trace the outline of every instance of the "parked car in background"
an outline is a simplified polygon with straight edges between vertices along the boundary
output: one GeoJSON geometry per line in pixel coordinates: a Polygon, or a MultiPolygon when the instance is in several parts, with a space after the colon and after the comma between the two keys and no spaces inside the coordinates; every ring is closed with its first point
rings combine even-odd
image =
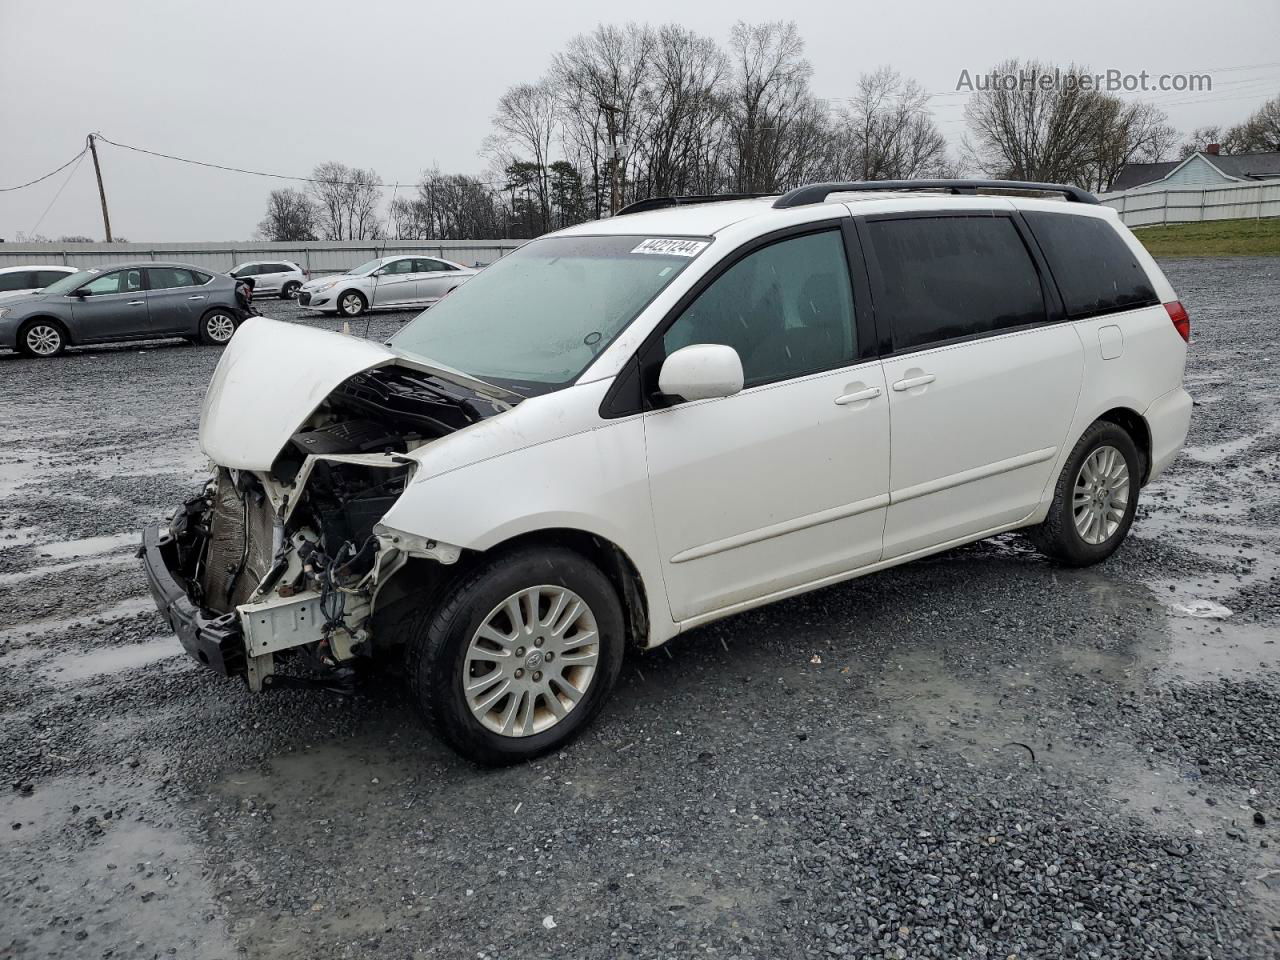
{"type": "Polygon", "coordinates": [[[0,268],[0,302],[37,291],[67,276],[76,272],[78,268],[64,265],[24,265],[0,268]]]}
{"type": "Polygon", "coordinates": [[[282,299],[294,299],[310,275],[295,262],[284,260],[246,262],[238,265],[231,270],[229,275],[234,278],[243,280],[250,284],[254,296],[277,295],[282,299]]]}
{"type": "Polygon", "coordinates": [[[417,255],[396,255],[371,260],[343,274],[312,279],[303,285],[298,296],[299,304],[314,310],[354,317],[369,309],[400,309],[430,306],[476,274],[478,270],[448,260],[417,255]]]}
{"type": "MultiPolygon", "coordinates": [[[[1193,402],[1182,385],[1191,321],[1157,264],[1111,209],[1077,187],[965,181],[819,184],[776,197],[710,203],[646,200],[640,211],[572,227],[521,246],[383,344],[259,318],[249,322],[221,359],[201,411],[200,442],[217,473],[162,526],[144,531],[145,570],[158,605],[192,657],[259,690],[273,685],[276,659],[293,654],[323,672],[373,659],[403,666],[409,686],[442,737],[466,756],[485,763],[520,762],[560,746],[597,713],[615,682],[626,646],[654,648],[684,631],[748,609],[1019,528],[1055,562],[1078,567],[1103,561],[1125,541],[1143,488],[1173,461],[1186,438],[1193,402]],[[1065,194],[1064,200],[975,194],[982,187],[1065,194]]],[[[355,281],[346,277],[326,288],[339,296],[355,281]]]]}
{"type": "Polygon", "coordinates": [[[236,289],[244,285],[231,277],[179,263],[147,263],[113,265],[79,271],[66,276],[38,292],[0,303],[0,344],[34,357],[53,357],[70,345],[175,337],[221,346],[230,340],[240,322],[251,314],[250,300],[236,289]]]}

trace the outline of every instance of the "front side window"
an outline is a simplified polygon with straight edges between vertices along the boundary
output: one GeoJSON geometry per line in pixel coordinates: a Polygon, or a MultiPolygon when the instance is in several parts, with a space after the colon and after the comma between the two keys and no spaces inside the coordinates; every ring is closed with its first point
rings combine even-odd
{"type": "Polygon", "coordinates": [[[848,266],[839,229],[782,240],[745,256],[716,279],[675,321],[663,337],[665,356],[692,344],[723,344],[733,347],[741,359],[746,387],[852,364],[855,353],[854,308],[848,266]]]}
{"type": "Polygon", "coordinates": [[[0,274],[0,292],[29,289],[38,285],[33,282],[32,274],[27,271],[17,271],[8,273],[0,274]]]}
{"type": "Polygon", "coordinates": [[[115,271],[102,275],[87,283],[79,289],[91,296],[124,293],[142,290],[142,271],[137,269],[115,271]]]}
{"type": "Polygon", "coordinates": [[[50,285],[67,276],[66,272],[49,270],[50,271],[36,271],[34,275],[34,286],[42,288],[50,285]]]}
{"type": "Polygon", "coordinates": [[[148,276],[150,288],[154,290],[186,287],[195,285],[195,281],[190,270],[178,268],[148,268],[148,276]]]}
{"type": "Polygon", "coordinates": [[[874,292],[877,318],[888,318],[895,350],[909,349],[1046,321],[1043,294],[1035,264],[1011,219],[1001,216],[923,217],[870,221],[868,227],[881,278],[874,292]]]}
{"type": "Polygon", "coordinates": [[[235,278],[248,278],[256,275],[258,270],[258,266],[254,264],[249,264],[234,269],[229,275],[235,278]]]}
{"type": "Polygon", "coordinates": [[[383,276],[411,274],[415,272],[414,260],[404,259],[387,264],[378,274],[383,276]]]}
{"type": "Polygon", "coordinates": [[[1067,316],[1072,319],[1156,304],[1158,299],[1145,271],[1129,247],[1108,222],[1092,216],[1025,211],[1024,215],[1044,253],[1062,296],[1067,316]]]}
{"type": "Polygon", "coordinates": [[[583,236],[546,237],[529,243],[491,265],[413,321],[391,340],[392,347],[530,396],[571,384],[626,326],[708,246],[708,239],[659,239],[640,236],[583,236]]]}

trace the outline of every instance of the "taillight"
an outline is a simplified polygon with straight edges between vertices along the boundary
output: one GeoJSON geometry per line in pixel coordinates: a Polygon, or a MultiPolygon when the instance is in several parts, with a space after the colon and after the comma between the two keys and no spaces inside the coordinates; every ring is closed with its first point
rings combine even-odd
{"type": "Polygon", "coordinates": [[[1163,304],[1175,328],[1184,341],[1189,342],[1191,324],[1189,316],[1183,305],[1177,300],[1163,304]]]}

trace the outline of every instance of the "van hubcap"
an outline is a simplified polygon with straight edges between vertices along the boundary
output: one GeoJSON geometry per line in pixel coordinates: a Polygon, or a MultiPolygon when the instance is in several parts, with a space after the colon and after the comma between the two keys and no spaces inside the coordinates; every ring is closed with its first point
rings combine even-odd
{"type": "Polygon", "coordinates": [[[38,324],[30,329],[26,336],[26,344],[33,353],[44,356],[52,355],[58,351],[61,343],[61,336],[57,329],[45,324],[38,324]]]}
{"type": "Polygon", "coordinates": [[[1092,545],[1101,544],[1113,536],[1123,520],[1128,507],[1130,479],[1127,463],[1118,449],[1109,445],[1097,448],[1084,461],[1075,481],[1073,499],[1073,513],[1077,532],[1084,541],[1092,545]]]}
{"type": "Polygon", "coordinates": [[[560,722],[580,703],[595,675],[600,650],[597,622],[589,606],[573,591],[554,585],[538,585],[513,594],[490,612],[469,643],[463,666],[462,683],[467,702],[475,718],[489,730],[502,736],[524,737],[543,732],[560,722]]]}

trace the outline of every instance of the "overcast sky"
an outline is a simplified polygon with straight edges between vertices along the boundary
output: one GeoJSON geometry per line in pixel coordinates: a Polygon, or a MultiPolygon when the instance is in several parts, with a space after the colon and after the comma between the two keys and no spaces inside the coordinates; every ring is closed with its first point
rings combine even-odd
{"type": "MultiPolygon", "coordinates": [[[[1234,124],[1280,90],[1280,4],[1273,0],[1163,0],[1148,3],[1090,0],[1070,4],[933,2],[859,4],[853,0],[739,0],[731,5],[669,0],[614,6],[595,0],[448,2],[131,0],[0,0],[0,188],[45,174],[79,152],[89,131],[166,153],[302,176],[325,159],[375,169],[386,181],[412,181],[428,165],[452,172],[481,173],[487,164],[478,154],[496,99],[509,84],[537,79],[569,38],[607,19],[677,22],[725,43],[733,20],[795,19],[807,44],[815,94],[829,99],[850,95],[858,74],[888,64],[937,93],[954,92],[960,71],[982,72],[1008,56],[1088,63],[1095,71],[1213,74],[1214,91],[1195,95],[1156,94],[1180,131],[1215,122],[1234,124]]],[[[114,232],[135,241],[229,240],[250,238],[277,181],[195,168],[102,145],[100,151],[114,232]]],[[[68,180],[66,172],[29,189],[0,194],[0,237],[12,240],[19,233],[103,235],[91,163],[86,159],[68,180]]],[[[963,96],[937,97],[935,115],[951,141],[959,141],[963,96]]]]}

